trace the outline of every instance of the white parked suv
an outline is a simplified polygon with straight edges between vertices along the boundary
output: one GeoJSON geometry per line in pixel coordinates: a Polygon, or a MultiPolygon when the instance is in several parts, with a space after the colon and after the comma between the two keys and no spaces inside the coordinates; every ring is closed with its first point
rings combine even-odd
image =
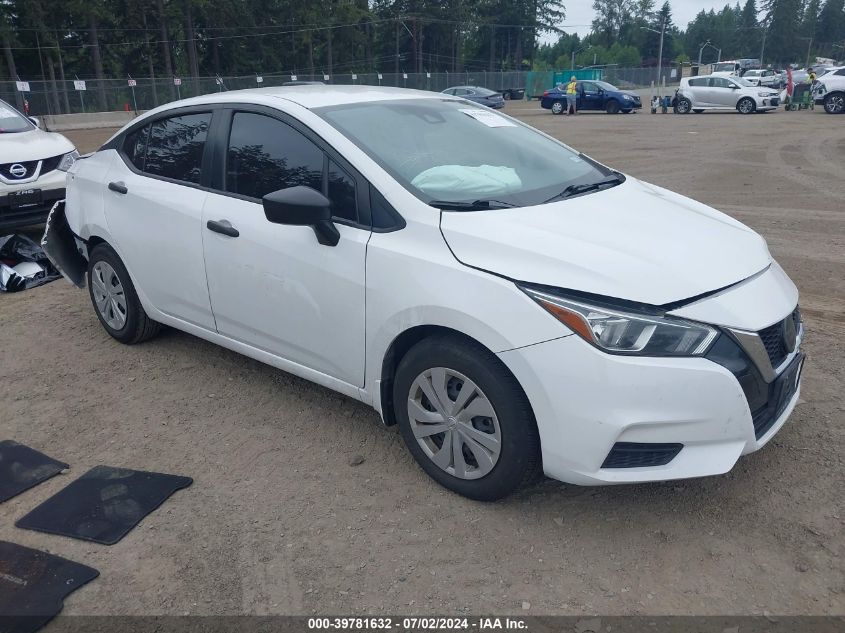
{"type": "Polygon", "coordinates": [[[708,109],[717,109],[736,110],[743,114],[751,114],[755,112],[764,112],[776,109],[779,103],[779,93],[771,89],[758,87],[739,77],[707,75],[703,76],[683,78],[673,100],[674,112],[681,114],[686,114],[692,111],[698,113],[708,109]]]}
{"type": "Polygon", "coordinates": [[[140,343],[168,324],[374,406],[387,426],[397,423],[407,447],[424,470],[440,484],[470,498],[490,500],[504,496],[540,472],[574,484],[645,482],[725,473],[745,454],[761,449],[785,423],[798,400],[803,359],[797,289],[770,254],[763,238],[739,222],[700,203],[609,169],[524,123],[466,100],[437,93],[365,86],[297,86],[217,93],[162,106],[134,120],[96,152],[70,168],[66,205],[57,205],[48,222],[43,244],[69,279],[88,286],[94,312],[109,335],[126,344],[140,343]]]}
{"type": "Polygon", "coordinates": [[[813,95],[816,104],[823,105],[826,112],[832,114],[838,114],[845,113],[845,66],[831,69],[823,75],[817,78],[813,95]]]}
{"type": "Polygon", "coordinates": [[[78,156],[73,144],[61,134],[46,132],[38,128],[35,120],[26,117],[8,103],[0,100],[0,232],[19,227],[44,223],[50,208],[55,202],[65,197],[66,172],[78,156]]]}

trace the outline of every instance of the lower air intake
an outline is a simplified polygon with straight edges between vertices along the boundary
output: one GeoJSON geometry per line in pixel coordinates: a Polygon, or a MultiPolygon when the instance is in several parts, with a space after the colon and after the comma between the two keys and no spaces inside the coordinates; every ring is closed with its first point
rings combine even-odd
{"type": "Polygon", "coordinates": [[[601,468],[628,468],[662,466],[672,461],[683,448],[683,444],[677,443],[641,443],[617,442],[604,461],[601,468]]]}

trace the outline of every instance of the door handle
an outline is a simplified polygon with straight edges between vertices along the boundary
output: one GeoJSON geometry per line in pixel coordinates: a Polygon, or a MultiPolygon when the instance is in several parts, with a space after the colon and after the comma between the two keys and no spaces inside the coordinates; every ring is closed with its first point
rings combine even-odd
{"type": "Polygon", "coordinates": [[[128,194],[128,189],[122,181],[116,182],[110,182],[108,185],[108,189],[115,192],[122,194],[128,194]]]}
{"type": "Polygon", "coordinates": [[[232,226],[227,220],[218,220],[220,221],[209,220],[206,225],[209,230],[234,238],[239,237],[239,231],[232,226]]]}

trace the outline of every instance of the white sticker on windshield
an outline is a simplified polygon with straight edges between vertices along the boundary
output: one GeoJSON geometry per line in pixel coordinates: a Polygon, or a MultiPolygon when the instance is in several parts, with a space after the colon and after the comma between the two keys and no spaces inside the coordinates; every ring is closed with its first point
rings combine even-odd
{"type": "Polygon", "coordinates": [[[461,109],[460,111],[486,125],[489,127],[516,127],[515,123],[489,110],[483,109],[461,109]]]}

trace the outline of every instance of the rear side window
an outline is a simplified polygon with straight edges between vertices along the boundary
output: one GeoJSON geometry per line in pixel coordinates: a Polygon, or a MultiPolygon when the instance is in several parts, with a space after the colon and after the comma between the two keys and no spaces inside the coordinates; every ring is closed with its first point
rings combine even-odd
{"type": "Polygon", "coordinates": [[[707,79],[705,78],[696,78],[694,79],[689,79],[688,84],[693,87],[697,87],[706,86],[707,84],[707,79]]]}
{"type": "Polygon", "coordinates": [[[257,198],[277,190],[300,185],[322,191],[323,151],[302,134],[287,124],[263,115],[248,113],[236,113],[233,118],[227,154],[226,181],[226,191],[257,198]]]}
{"type": "Polygon", "coordinates": [[[134,131],[126,136],[123,145],[123,152],[127,159],[138,169],[143,171],[145,166],[145,160],[146,148],[150,127],[148,125],[134,131]]]}
{"type": "Polygon", "coordinates": [[[211,118],[211,112],[178,116],[161,120],[151,123],[143,171],[147,173],[189,183],[200,183],[203,153],[211,118]]]}

